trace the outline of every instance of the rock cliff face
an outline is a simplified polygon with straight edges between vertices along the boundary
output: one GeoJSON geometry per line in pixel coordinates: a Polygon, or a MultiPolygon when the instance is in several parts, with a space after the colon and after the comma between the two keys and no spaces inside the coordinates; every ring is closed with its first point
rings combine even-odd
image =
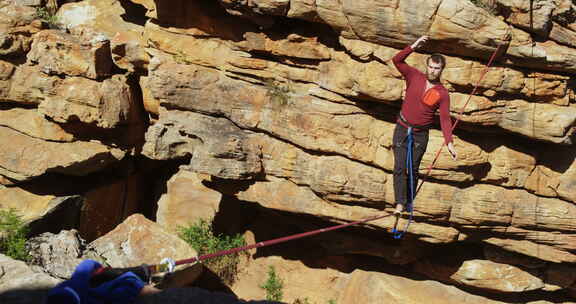
{"type": "MultiPolygon", "coordinates": [[[[365,303],[381,303],[375,290],[398,295],[397,303],[422,303],[421,297],[395,291],[406,288],[425,294],[443,282],[461,288],[445,287],[451,294],[476,303],[576,301],[576,154],[575,145],[576,3],[570,0],[345,0],[86,0],[61,4],[53,19],[41,21],[35,13],[44,1],[0,1],[0,208],[17,208],[30,223],[52,216],[50,212],[72,195],[84,199],[76,227],[89,242],[105,234],[133,213],[142,213],[173,233],[177,226],[212,216],[223,231],[244,233],[248,241],[256,241],[392,212],[392,133],[406,84],[390,60],[398,51],[422,35],[430,35],[430,43],[420,52],[409,56],[408,63],[422,70],[427,53],[441,52],[448,59],[442,82],[450,90],[452,118],[460,120],[455,134],[458,162],[442,151],[415,201],[414,221],[402,241],[391,240],[392,217],[314,238],[307,253],[258,250],[251,258],[273,255],[304,260],[312,268],[332,268],[349,277],[327,282],[325,288],[343,290],[330,295],[340,303],[355,303],[361,294],[365,303]],[[409,270],[405,278],[395,279],[382,264],[409,270]],[[436,281],[419,285],[409,275],[417,275],[436,281]],[[381,266],[366,266],[368,259],[381,266]],[[494,53],[494,64],[486,65],[494,53]]],[[[444,141],[438,126],[430,131],[430,142],[421,169],[428,168],[444,141]]],[[[325,300],[320,290],[302,291],[307,298],[325,300]]],[[[255,295],[231,286],[238,296],[255,295]]]]}

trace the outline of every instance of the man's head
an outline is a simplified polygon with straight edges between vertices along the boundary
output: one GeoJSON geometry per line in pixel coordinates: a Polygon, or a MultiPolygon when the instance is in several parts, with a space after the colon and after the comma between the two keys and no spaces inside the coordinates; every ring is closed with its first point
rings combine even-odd
{"type": "Polygon", "coordinates": [[[440,80],[440,76],[445,66],[445,57],[439,54],[434,54],[430,56],[429,56],[426,61],[427,66],[426,69],[426,73],[427,79],[431,82],[437,82],[440,80]]]}

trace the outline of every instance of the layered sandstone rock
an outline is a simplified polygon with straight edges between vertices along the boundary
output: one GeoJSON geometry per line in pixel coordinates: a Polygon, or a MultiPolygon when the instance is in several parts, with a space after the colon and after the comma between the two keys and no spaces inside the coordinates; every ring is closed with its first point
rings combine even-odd
{"type": "Polygon", "coordinates": [[[48,289],[60,282],[61,280],[52,277],[43,272],[34,270],[23,262],[12,259],[0,253],[0,297],[3,303],[39,303],[43,302],[48,289]]]}
{"type": "Polygon", "coordinates": [[[457,266],[442,266],[424,262],[416,264],[416,271],[426,274],[427,276],[444,282],[453,283],[501,292],[515,293],[541,289],[544,289],[544,282],[539,278],[535,271],[532,272],[523,270],[520,268],[505,264],[501,264],[483,260],[468,260],[457,266]]]}
{"type": "MultiPolygon", "coordinates": [[[[569,157],[548,162],[556,153],[550,150],[537,152],[520,141],[514,143],[510,138],[527,138],[572,145],[574,118],[569,77],[551,72],[560,68],[551,54],[566,49],[551,42],[535,45],[534,54],[526,44],[532,42],[523,30],[513,29],[483,9],[449,1],[417,3],[437,8],[434,18],[410,17],[409,4],[388,5],[369,1],[350,4],[305,5],[295,1],[287,15],[326,23],[341,32],[340,41],[348,53],[319,48],[302,34],[298,41],[286,34],[286,44],[269,40],[271,33],[244,33],[240,42],[226,40],[230,32],[226,28],[220,39],[214,38],[213,28],[177,20],[172,22],[188,28],[174,30],[187,35],[178,43],[168,43],[169,39],[178,39],[174,33],[164,33],[155,25],[147,26],[146,33],[158,48],[168,54],[155,53],[146,83],[150,104],[160,104],[158,125],[147,132],[149,156],[160,159],[196,157],[199,147],[211,146],[203,143],[205,136],[188,121],[205,121],[207,116],[216,116],[218,121],[230,120],[223,125],[240,127],[248,137],[241,139],[242,147],[249,143],[261,148],[252,156],[260,160],[267,182],[257,182],[235,194],[239,199],[297,214],[312,214],[337,220],[352,221],[373,215],[374,211],[366,207],[386,208],[393,199],[390,173],[392,169],[391,138],[393,114],[401,98],[404,84],[389,61],[399,47],[415,39],[421,26],[437,42],[435,50],[485,59],[509,38],[509,65],[491,68],[470,101],[468,94],[486,68],[485,62],[449,56],[445,78],[453,98],[453,112],[457,114],[468,101],[461,118],[469,131],[496,133],[494,126],[507,131],[507,135],[488,138],[464,136],[456,140],[461,160],[455,164],[443,153],[430,174],[435,180],[461,183],[474,182],[475,186],[457,188],[439,183],[426,184],[418,196],[415,221],[409,231],[425,242],[450,243],[465,239],[473,240],[483,235],[495,234],[484,242],[542,260],[573,263],[571,225],[573,203],[563,200],[569,192],[559,190],[568,185],[571,165],[569,147],[563,155],[569,157]],[[388,22],[376,16],[391,16],[391,20],[411,20],[411,27],[395,27],[400,33],[378,32],[376,24],[388,22]],[[527,70],[536,62],[550,71],[537,73],[527,70]],[[292,48],[290,42],[296,42],[316,55],[292,48]],[[455,224],[451,229],[437,224],[447,221],[455,224]],[[390,108],[373,105],[373,101],[391,104],[390,108]],[[467,47],[449,48],[446,42],[467,47]],[[258,55],[263,53],[272,57],[264,61],[258,55]],[[385,119],[373,119],[380,111],[385,119]],[[172,125],[181,131],[170,133],[172,125]]],[[[273,10],[267,2],[222,1],[227,12],[251,18],[284,14],[279,1],[273,10]]],[[[191,162],[191,170],[222,177],[221,163],[211,163],[212,173],[195,166],[199,158],[191,162]]],[[[432,130],[429,151],[436,151],[442,144],[442,135],[432,130]]],[[[535,278],[536,284],[514,290],[546,289],[541,277],[535,278]]],[[[391,230],[392,221],[385,218],[371,225],[391,230]]],[[[415,53],[408,62],[418,67],[425,57],[415,53]]],[[[234,158],[227,168],[242,166],[243,158],[234,158]]],[[[425,156],[423,167],[430,165],[434,156],[431,152],[425,156]]],[[[351,247],[338,247],[348,253],[359,252],[351,247]]],[[[211,157],[223,147],[213,147],[211,157]]],[[[208,18],[203,25],[219,22],[208,18]]],[[[368,255],[383,256],[375,249],[368,255]]],[[[495,285],[481,288],[502,290],[495,285]]],[[[465,277],[457,282],[467,286],[465,277]]]]}
{"type": "Polygon", "coordinates": [[[328,268],[322,269],[316,269],[309,267],[301,261],[295,261],[276,256],[264,257],[253,261],[240,271],[238,279],[232,289],[237,296],[244,299],[262,299],[266,298],[266,290],[259,288],[255,288],[255,284],[262,282],[267,278],[270,267],[273,267],[278,274],[282,274],[280,278],[285,282],[285,286],[282,299],[282,303],[291,303],[308,300],[323,303],[336,300],[341,292],[342,281],[345,281],[345,275],[333,269],[328,268]],[[293,282],[289,288],[287,282],[293,282]]]}
{"type": "Polygon", "coordinates": [[[203,185],[203,180],[199,173],[181,170],[169,180],[167,184],[167,193],[162,196],[158,202],[157,223],[166,229],[174,232],[178,231],[178,227],[186,227],[197,223],[201,220],[209,220],[213,219],[218,211],[222,194],[203,185]]]}
{"type": "Polygon", "coordinates": [[[0,56],[16,57],[20,57],[26,54],[30,49],[33,38],[31,36],[39,31],[42,27],[41,22],[33,22],[36,17],[36,12],[35,8],[28,6],[24,3],[7,3],[0,8],[0,40],[1,44],[0,51],[0,56]]]}
{"type": "Polygon", "coordinates": [[[172,303],[177,304],[184,304],[193,302],[227,304],[279,304],[282,302],[270,301],[247,301],[239,299],[228,293],[220,292],[213,292],[197,287],[193,287],[191,288],[175,288],[163,291],[162,292],[142,297],[141,303],[150,304],[172,303]]]}
{"type": "Polygon", "coordinates": [[[76,176],[86,175],[100,170],[121,159],[124,155],[123,151],[105,146],[97,142],[84,142],[80,141],[63,143],[44,141],[40,139],[28,136],[7,127],[0,127],[0,138],[3,148],[0,154],[0,174],[8,178],[18,181],[25,181],[50,172],[76,176]]]}
{"type": "MultiPolygon", "coordinates": [[[[338,300],[339,303],[352,303],[356,302],[375,303],[382,301],[383,298],[389,303],[438,303],[461,302],[480,303],[484,304],[511,303],[507,301],[497,301],[466,293],[451,286],[432,281],[408,279],[381,273],[357,270],[350,274],[350,277],[344,286],[344,289],[338,300]]],[[[528,303],[553,303],[546,301],[525,302],[528,303]]]]}
{"type": "Polygon", "coordinates": [[[79,236],[77,230],[63,230],[57,234],[45,233],[31,239],[28,246],[29,252],[35,265],[41,266],[45,272],[49,273],[51,276],[63,279],[70,278],[76,267],[82,261],[80,258],[86,244],[83,239],[79,236]]]}
{"type": "Polygon", "coordinates": [[[122,125],[126,125],[132,122],[132,111],[135,111],[135,101],[130,87],[127,83],[126,77],[121,75],[116,75],[101,82],[78,77],[68,78],[59,83],[40,104],[38,110],[43,114],[58,122],[79,121],[88,124],[95,124],[99,127],[104,128],[113,128],[122,125]]]}
{"type": "MultiPolygon", "coordinates": [[[[91,35],[93,39],[98,38],[107,44],[108,49],[107,56],[113,55],[108,60],[112,59],[117,66],[132,72],[145,70],[150,57],[145,51],[146,44],[142,38],[143,24],[146,20],[145,16],[139,15],[133,15],[126,11],[126,10],[119,1],[101,1],[92,0],[65,4],[58,12],[57,16],[62,26],[81,36],[91,35]],[[129,18],[122,18],[128,14],[129,18]]],[[[150,7],[150,1],[146,2],[150,7]]]]}
{"type": "MultiPolygon", "coordinates": [[[[574,3],[568,0],[489,0],[476,2],[453,0],[393,0],[331,1],[292,0],[148,1],[88,0],[64,5],[56,14],[63,31],[46,30],[34,19],[35,1],[0,7],[0,142],[0,181],[6,186],[29,181],[50,173],[83,176],[109,169],[123,157],[140,154],[160,165],[173,162],[188,163],[167,182],[167,191],[158,202],[157,222],[169,230],[194,220],[215,215],[224,196],[269,210],[339,224],[390,212],[394,200],[392,186],[392,133],[406,84],[390,60],[398,51],[424,33],[431,36],[430,44],[408,58],[408,63],[422,70],[427,53],[442,52],[448,56],[443,78],[452,98],[452,114],[461,120],[454,139],[460,156],[456,163],[443,151],[417,197],[413,221],[402,245],[376,241],[373,235],[389,233],[395,223],[390,216],[317,241],[318,248],[345,256],[370,256],[395,264],[418,266],[420,272],[434,279],[496,293],[574,291],[574,278],[569,274],[576,261],[574,133],[576,118],[573,74],[576,69],[574,3]],[[476,256],[457,255],[462,265],[446,265],[430,258],[439,246],[469,246],[476,256]],[[146,131],[132,126],[148,124],[140,108],[149,112],[151,125],[146,131]],[[488,59],[498,49],[494,62],[488,67],[488,59]]],[[[133,182],[113,180],[84,192],[87,213],[107,218],[100,222],[85,219],[81,231],[94,238],[139,209],[140,196],[131,195],[133,182]]],[[[166,244],[140,243],[150,231],[120,237],[141,225],[152,231],[150,223],[136,215],[111,235],[94,242],[94,249],[123,265],[157,262],[158,256],[121,257],[123,249],[160,248],[166,244]],[[116,245],[109,247],[104,243],[112,238],[116,245]]],[[[426,291],[439,285],[383,279],[377,274],[355,273],[341,299],[345,302],[378,302],[386,291],[400,284],[426,291]],[[368,286],[371,292],[354,293],[368,286]]],[[[41,217],[57,195],[40,191],[21,193],[14,187],[0,190],[18,201],[6,205],[33,209],[28,216],[41,217]]],[[[441,132],[434,127],[421,168],[429,167],[443,144],[441,132]]],[[[462,301],[497,302],[461,294],[462,301]]],[[[419,296],[406,295],[398,302],[422,302],[419,296]]],[[[173,237],[161,232],[158,240],[173,237]]]]}
{"type": "Polygon", "coordinates": [[[110,75],[112,66],[109,41],[104,37],[95,36],[88,39],[81,40],[71,35],[59,30],[45,30],[36,35],[30,51],[27,56],[28,62],[39,67],[42,72],[48,75],[58,75],[79,76],[94,79],[101,78],[110,75]]]}
{"type": "Polygon", "coordinates": [[[59,125],[51,121],[45,119],[43,115],[34,110],[31,110],[19,108],[14,108],[4,111],[0,111],[0,125],[11,129],[15,129],[27,136],[44,140],[58,142],[71,142],[74,140],[74,136],[66,131],[59,125]]]}
{"type": "Polygon", "coordinates": [[[55,195],[40,195],[32,193],[20,188],[0,186],[0,206],[3,210],[14,209],[24,222],[29,222],[40,218],[45,215],[52,209],[56,207],[57,200],[55,200],[55,195]]]}
{"type": "Polygon", "coordinates": [[[497,0],[497,4],[507,9],[511,12],[507,18],[508,23],[515,25],[528,31],[533,32],[543,37],[548,37],[550,31],[552,26],[552,16],[556,3],[552,0],[534,1],[530,2],[509,0],[497,0]]]}
{"type": "Polygon", "coordinates": [[[84,254],[84,258],[95,258],[104,262],[112,267],[132,267],[145,263],[151,265],[159,264],[163,258],[169,257],[176,260],[193,257],[197,255],[195,251],[185,242],[176,236],[165,231],[157,224],[148,220],[141,215],[136,214],[127,218],[123,223],[119,225],[111,232],[89,244],[84,254]]]}

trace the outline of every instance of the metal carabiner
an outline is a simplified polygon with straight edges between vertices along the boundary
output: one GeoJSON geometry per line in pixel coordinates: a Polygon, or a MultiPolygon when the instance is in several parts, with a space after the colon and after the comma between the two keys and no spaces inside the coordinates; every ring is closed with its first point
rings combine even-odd
{"type": "Polygon", "coordinates": [[[171,258],[167,258],[169,257],[162,259],[162,260],[159,265],[159,272],[166,272],[170,273],[174,272],[176,265],[175,261],[171,258]]]}

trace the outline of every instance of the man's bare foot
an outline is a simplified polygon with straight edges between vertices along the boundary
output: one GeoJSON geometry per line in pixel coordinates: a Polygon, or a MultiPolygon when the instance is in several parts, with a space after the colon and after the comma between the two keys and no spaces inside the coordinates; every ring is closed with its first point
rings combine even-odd
{"type": "Polygon", "coordinates": [[[398,216],[402,214],[404,208],[402,204],[396,204],[396,207],[394,213],[397,217],[398,216]]]}

